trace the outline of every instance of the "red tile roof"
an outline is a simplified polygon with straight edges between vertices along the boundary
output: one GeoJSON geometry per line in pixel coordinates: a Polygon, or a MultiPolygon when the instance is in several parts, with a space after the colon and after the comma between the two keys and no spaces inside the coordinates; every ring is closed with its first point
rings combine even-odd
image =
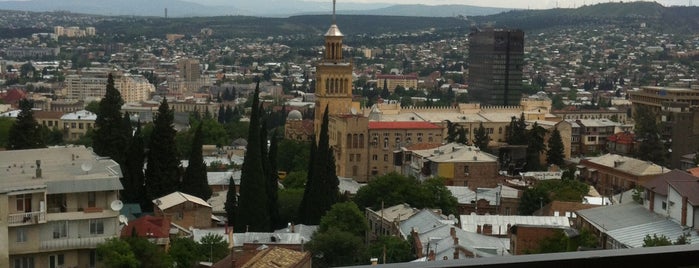
{"type": "Polygon", "coordinates": [[[633,144],[634,142],[634,134],[626,132],[619,132],[608,137],[608,141],[611,142],[615,142],[619,144],[633,144]]]}
{"type": "Polygon", "coordinates": [[[121,232],[121,237],[131,237],[134,230],[135,230],[138,236],[143,237],[147,236],[157,238],[169,238],[170,221],[166,218],[147,215],[131,221],[124,227],[121,232]]]}
{"type": "Polygon", "coordinates": [[[378,129],[441,129],[441,127],[432,123],[428,122],[368,122],[368,128],[373,130],[378,129]]]}

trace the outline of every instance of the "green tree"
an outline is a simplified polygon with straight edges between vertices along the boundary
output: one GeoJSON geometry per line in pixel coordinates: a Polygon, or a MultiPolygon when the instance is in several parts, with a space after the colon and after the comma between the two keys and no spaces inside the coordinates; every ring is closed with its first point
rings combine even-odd
{"type": "Polygon", "coordinates": [[[20,111],[13,125],[9,130],[7,141],[8,140],[7,149],[12,150],[17,150],[41,148],[45,148],[41,133],[41,127],[34,118],[32,110],[33,106],[33,102],[26,99],[19,100],[20,111]]]}
{"type": "Polygon", "coordinates": [[[207,234],[200,239],[199,246],[199,251],[204,260],[214,263],[226,257],[230,253],[228,247],[228,243],[224,238],[224,237],[218,234],[207,234]]]}
{"type": "Polygon", "coordinates": [[[368,228],[368,224],[363,212],[358,209],[357,205],[353,202],[343,202],[334,204],[332,207],[321,219],[318,232],[325,232],[331,228],[336,228],[339,230],[351,233],[356,236],[364,236],[364,235],[368,228]]]}
{"type": "Polygon", "coordinates": [[[334,156],[329,144],[328,126],[329,122],[328,108],[326,105],[317,146],[317,151],[311,154],[313,160],[312,162],[313,168],[309,170],[306,186],[300,209],[300,217],[303,223],[308,224],[318,224],[322,216],[338,201],[339,195],[339,180],[336,174],[334,156]]]}
{"type": "Polygon", "coordinates": [[[667,152],[664,144],[663,144],[659,135],[660,131],[657,121],[657,116],[651,109],[644,106],[642,106],[635,110],[634,121],[636,122],[635,129],[635,134],[637,138],[641,140],[636,156],[640,159],[652,162],[659,165],[664,165],[667,158],[667,152]]]}
{"type": "Polygon", "coordinates": [[[142,209],[146,211],[150,211],[152,206],[151,200],[146,197],[146,191],[144,185],[145,181],[144,172],[145,153],[143,135],[142,137],[140,123],[138,123],[134,134],[132,138],[127,152],[127,156],[124,168],[122,168],[124,175],[122,179],[122,183],[124,190],[120,192],[125,202],[130,203],[136,203],[141,204],[142,209]]]}
{"type": "Polygon", "coordinates": [[[98,245],[96,250],[98,258],[106,267],[115,268],[134,268],[141,267],[140,264],[130,246],[126,241],[116,237],[107,239],[105,242],[98,245]]]}
{"type": "Polygon", "coordinates": [[[278,169],[282,171],[286,171],[290,174],[295,171],[301,171],[306,172],[309,164],[310,147],[311,143],[310,142],[306,142],[284,139],[279,144],[277,161],[278,169]]]}
{"type": "Polygon", "coordinates": [[[8,144],[8,139],[10,130],[12,127],[15,121],[14,119],[7,117],[0,117],[0,145],[5,146],[8,144]]]}
{"type": "Polygon", "coordinates": [[[238,200],[235,219],[236,221],[237,231],[253,231],[268,232],[271,228],[266,186],[265,174],[262,163],[263,159],[262,147],[263,139],[260,134],[260,125],[261,115],[259,97],[259,77],[256,82],[256,86],[253,97],[247,148],[241,171],[241,176],[240,195],[238,200]]]}
{"type": "Polygon", "coordinates": [[[395,173],[390,173],[385,175],[377,177],[372,180],[365,186],[359,189],[354,199],[358,206],[362,208],[369,207],[375,210],[405,203],[417,208],[440,208],[446,214],[454,213],[456,210],[456,200],[451,194],[444,184],[444,180],[440,178],[435,178],[429,179],[422,183],[413,177],[408,177],[395,173]]]}
{"type": "Polygon", "coordinates": [[[483,125],[483,122],[480,122],[479,127],[475,130],[474,137],[474,145],[481,149],[483,151],[487,151],[490,138],[486,130],[483,125]]]}
{"type": "Polygon", "coordinates": [[[164,252],[159,246],[151,242],[147,239],[142,237],[130,237],[125,239],[129,244],[134,254],[139,261],[141,267],[166,268],[172,267],[172,260],[169,255],[164,252]]]}
{"type": "Polygon", "coordinates": [[[663,235],[657,236],[657,234],[653,234],[652,238],[649,234],[645,236],[644,241],[643,247],[648,247],[665,246],[672,245],[672,243],[669,238],[663,235]]]}
{"type": "Polygon", "coordinates": [[[229,180],[229,186],[226,195],[226,200],[224,206],[224,210],[226,211],[227,223],[232,224],[236,222],[236,218],[238,203],[238,196],[234,179],[231,177],[229,180]]]}
{"type": "Polygon", "coordinates": [[[348,266],[366,263],[366,260],[362,259],[364,251],[364,245],[362,238],[351,233],[334,228],[331,228],[324,232],[316,232],[313,236],[311,241],[307,244],[307,248],[311,251],[313,258],[312,262],[314,267],[327,267],[348,266]]]}
{"type": "Polygon", "coordinates": [[[284,188],[299,188],[303,189],[305,187],[307,176],[307,172],[305,171],[295,171],[287,174],[286,178],[282,181],[284,188]]]}
{"type": "Polygon", "coordinates": [[[148,198],[152,200],[174,192],[179,189],[180,177],[180,163],[175,144],[175,136],[176,132],[173,127],[174,113],[169,107],[166,98],[164,98],[158,109],[158,113],[154,120],[154,127],[150,136],[150,141],[148,145],[146,171],[145,169],[146,187],[148,198]]]}
{"type": "Polygon", "coordinates": [[[203,261],[199,245],[196,242],[189,238],[175,238],[172,242],[168,253],[171,259],[173,260],[176,267],[193,267],[199,261],[203,261]]]}
{"type": "Polygon", "coordinates": [[[184,173],[180,187],[180,191],[189,194],[196,196],[204,200],[208,200],[212,196],[212,191],[208,184],[206,165],[204,162],[202,150],[202,127],[203,123],[200,123],[196,129],[192,143],[189,158],[188,165],[184,173]]]}
{"type": "Polygon", "coordinates": [[[540,162],[540,155],[546,150],[544,141],[544,137],[546,133],[546,130],[535,122],[532,127],[527,133],[527,147],[526,151],[527,159],[526,166],[528,171],[542,170],[543,168],[540,162]]]}
{"type": "Polygon", "coordinates": [[[302,188],[287,188],[278,190],[278,199],[277,204],[280,216],[280,222],[293,223],[301,222],[299,219],[299,208],[303,197],[304,189],[302,188]]]}
{"type": "Polygon", "coordinates": [[[598,245],[598,240],[591,232],[586,229],[582,229],[577,236],[571,237],[567,236],[563,230],[558,231],[553,235],[545,238],[540,241],[538,250],[528,253],[534,253],[538,254],[545,253],[568,252],[577,251],[581,248],[596,248],[598,245]]]}
{"type": "MultiPolygon", "coordinates": [[[[270,220],[271,224],[274,229],[285,226],[285,222],[281,222],[279,216],[279,210],[277,204],[278,199],[279,179],[277,164],[278,142],[279,144],[278,129],[275,129],[271,134],[269,149],[266,155],[267,171],[266,169],[267,179],[267,195],[268,199],[270,220]]],[[[267,143],[265,141],[264,146],[266,147],[267,143]]],[[[261,128],[265,128],[264,124],[261,128]]]]}
{"type": "Polygon", "coordinates": [[[468,137],[466,133],[466,131],[464,127],[460,127],[458,131],[458,137],[456,141],[456,142],[460,144],[464,144],[464,145],[468,143],[468,137]]]}
{"type": "Polygon", "coordinates": [[[534,211],[538,210],[541,206],[545,205],[554,200],[558,201],[579,202],[589,190],[589,185],[576,180],[567,179],[565,180],[547,180],[538,182],[534,187],[525,189],[521,198],[519,209],[520,215],[531,215],[534,211]]]}
{"type": "Polygon", "coordinates": [[[89,111],[93,113],[98,114],[100,109],[100,102],[98,101],[91,101],[86,105],[85,110],[89,111]]]}
{"type": "Polygon", "coordinates": [[[93,147],[94,151],[97,155],[110,157],[122,166],[125,161],[125,154],[131,134],[131,127],[125,125],[122,119],[121,108],[124,102],[120,93],[114,86],[114,80],[110,72],[108,76],[105,97],[100,101],[95,124],[95,134],[93,138],[93,147]]]}
{"type": "Polygon", "coordinates": [[[374,257],[378,257],[380,262],[383,263],[382,258],[385,252],[386,263],[395,263],[408,262],[415,259],[415,257],[411,249],[410,243],[398,237],[392,236],[380,236],[377,240],[369,245],[365,259],[369,259],[374,257]]]}
{"type": "Polygon", "coordinates": [[[547,153],[546,160],[549,165],[553,164],[562,167],[564,164],[564,147],[560,133],[555,127],[548,140],[548,148],[547,153]]]}
{"type": "Polygon", "coordinates": [[[523,112],[518,120],[514,115],[511,119],[510,125],[507,130],[507,143],[510,145],[527,145],[526,125],[523,112]]]}

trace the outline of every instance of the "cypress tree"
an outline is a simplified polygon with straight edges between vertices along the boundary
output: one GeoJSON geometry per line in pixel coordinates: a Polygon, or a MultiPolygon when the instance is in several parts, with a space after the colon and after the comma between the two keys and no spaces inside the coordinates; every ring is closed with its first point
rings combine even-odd
{"type": "Polygon", "coordinates": [[[309,175],[302,201],[301,214],[301,220],[306,224],[319,224],[322,216],[338,201],[339,181],[337,176],[334,156],[329,146],[328,125],[329,120],[328,111],[328,107],[326,106],[319,134],[318,144],[315,153],[312,153],[313,158],[311,162],[313,166],[312,171],[309,169],[309,175]]]}
{"type": "Polygon", "coordinates": [[[41,127],[33,116],[32,107],[33,109],[33,102],[26,99],[19,100],[20,111],[15,121],[9,130],[7,143],[7,148],[10,150],[16,150],[29,149],[42,148],[46,147],[41,135],[41,127]]]}
{"type": "Polygon", "coordinates": [[[132,138],[127,152],[127,156],[123,170],[125,170],[122,182],[124,189],[121,193],[125,202],[130,203],[139,203],[144,211],[148,211],[152,210],[152,203],[146,197],[146,193],[144,185],[145,180],[144,175],[144,169],[143,169],[145,158],[144,141],[141,132],[140,122],[136,125],[136,130],[132,138]]]}
{"type": "Polygon", "coordinates": [[[482,122],[480,122],[479,127],[475,130],[474,137],[474,145],[478,147],[482,151],[486,151],[488,148],[489,141],[490,139],[488,134],[485,128],[484,127],[482,122]]]}
{"type": "Polygon", "coordinates": [[[270,220],[266,189],[265,176],[262,163],[263,159],[262,148],[262,138],[260,134],[260,113],[259,90],[259,78],[256,78],[256,86],[253,98],[250,120],[250,126],[248,132],[248,141],[243,166],[242,164],[241,175],[240,196],[238,200],[238,206],[236,210],[236,230],[243,232],[247,230],[265,232],[270,230],[270,220]]]}
{"type": "Polygon", "coordinates": [[[229,185],[226,197],[226,201],[224,205],[224,208],[226,212],[227,219],[227,223],[235,223],[236,221],[237,208],[238,200],[238,196],[236,190],[235,180],[231,177],[229,180],[229,185]]]}
{"type": "Polygon", "coordinates": [[[554,164],[560,167],[564,166],[564,147],[560,133],[555,127],[551,135],[548,140],[548,147],[547,156],[546,160],[548,165],[554,164]]]}
{"type": "Polygon", "coordinates": [[[189,194],[202,198],[203,200],[207,200],[212,196],[212,191],[208,184],[206,166],[204,162],[202,148],[203,144],[202,129],[203,122],[200,122],[196,130],[192,141],[189,158],[188,165],[182,178],[182,182],[180,185],[180,191],[189,194]]]}
{"type": "Polygon", "coordinates": [[[280,221],[279,209],[277,203],[278,199],[279,179],[277,167],[277,156],[279,139],[278,138],[278,129],[275,129],[272,133],[269,149],[267,156],[267,162],[269,163],[268,180],[268,184],[267,185],[268,189],[267,193],[268,197],[268,201],[270,212],[270,218],[273,229],[283,227],[284,223],[280,221]]]}
{"type": "Polygon", "coordinates": [[[462,144],[467,144],[468,140],[468,139],[465,128],[461,127],[460,127],[458,131],[458,137],[456,141],[456,142],[462,144]]]}
{"type": "Polygon", "coordinates": [[[226,123],[225,110],[224,106],[220,104],[218,112],[218,116],[217,121],[221,124],[222,124],[226,123]]]}
{"type": "Polygon", "coordinates": [[[96,154],[102,156],[107,156],[111,158],[121,165],[125,163],[125,154],[128,144],[130,136],[127,136],[125,129],[130,134],[130,129],[124,125],[122,119],[121,108],[124,102],[120,93],[114,86],[114,80],[111,72],[108,76],[105,95],[100,102],[95,123],[95,133],[93,145],[93,149],[96,154]]]}
{"type": "Polygon", "coordinates": [[[509,145],[526,145],[527,143],[526,124],[524,118],[524,114],[522,113],[519,119],[513,116],[508,129],[507,137],[507,141],[509,145]]]}
{"type": "Polygon", "coordinates": [[[175,138],[176,132],[173,127],[174,113],[170,108],[165,97],[158,109],[158,113],[154,120],[154,127],[151,134],[147,156],[147,161],[145,175],[148,198],[155,199],[166,195],[179,190],[180,174],[180,163],[175,142],[175,138]]]}

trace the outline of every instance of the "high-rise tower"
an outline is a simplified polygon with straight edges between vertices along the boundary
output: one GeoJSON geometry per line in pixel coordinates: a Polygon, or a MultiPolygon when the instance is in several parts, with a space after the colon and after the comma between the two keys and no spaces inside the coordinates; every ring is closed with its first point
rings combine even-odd
{"type": "Polygon", "coordinates": [[[474,101],[489,105],[503,105],[507,106],[518,105],[521,98],[522,84],[523,50],[524,34],[522,30],[499,29],[488,29],[484,31],[477,31],[470,34],[469,39],[469,93],[474,101]]]}
{"type": "Polygon", "coordinates": [[[316,85],[315,92],[316,100],[315,104],[314,131],[316,138],[319,133],[323,115],[326,107],[330,116],[346,114],[350,114],[353,108],[352,99],[352,74],[353,66],[352,62],[344,59],[342,52],[342,45],[343,35],[336,24],[335,15],[335,7],[336,1],[333,0],[333,15],[332,24],[325,35],[325,50],[323,54],[323,58],[316,64],[316,85]]]}

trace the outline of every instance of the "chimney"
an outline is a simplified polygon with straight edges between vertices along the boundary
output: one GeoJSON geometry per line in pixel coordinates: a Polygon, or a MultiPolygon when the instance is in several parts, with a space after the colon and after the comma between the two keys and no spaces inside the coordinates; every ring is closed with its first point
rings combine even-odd
{"type": "Polygon", "coordinates": [[[42,177],[41,160],[36,160],[36,171],[35,178],[37,178],[37,179],[42,177]]]}
{"type": "Polygon", "coordinates": [[[428,257],[428,261],[434,261],[436,257],[434,250],[430,250],[428,257]]]}
{"type": "Polygon", "coordinates": [[[481,225],[477,225],[477,233],[480,234],[482,233],[481,225]]]}
{"type": "Polygon", "coordinates": [[[451,227],[450,231],[450,235],[451,237],[455,237],[456,236],[455,227],[451,227]]]}
{"type": "Polygon", "coordinates": [[[687,222],[687,209],[688,197],[684,196],[686,197],[682,197],[681,217],[681,224],[682,226],[686,226],[687,222]]]}
{"type": "Polygon", "coordinates": [[[376,266],[378,263],[378,258],[372,258],[370,259],[371,263],[372,266],[376,266]]]}
{"type": "Polygon", "coordinates": [[[453,258],[454,260],[459,259],[459,254],[458,247],[455,247],[454,250],[453,254],[453,258]]]}

